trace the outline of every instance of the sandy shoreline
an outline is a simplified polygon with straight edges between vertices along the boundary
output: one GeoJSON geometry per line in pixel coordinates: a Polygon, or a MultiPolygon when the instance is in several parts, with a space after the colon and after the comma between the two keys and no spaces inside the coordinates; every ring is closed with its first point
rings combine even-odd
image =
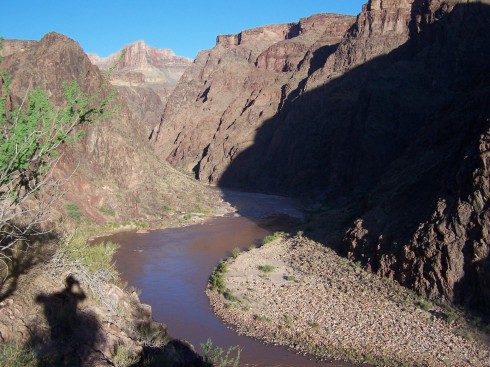
{"type": "Polygon", "coordinates": [[[288,240],[277,240],[260,248],[240,254],[238,258],[229,262],[224,277],[226,287],[237,300],[227,300],[215,291],[207,290],[214,312],[225,322],[233,326],[237,332],[257,338],[269,343],[287,346],[299,352],[307,353],[320,358],[332,357],[359,362],[366,361],[378,365],[409,366],[490,366],[490,347],[476,341],[471,341],[459,335],[456,321],[448,322],[445,311],[433,305],[416,306],[419,300],[412,292],[364,271],[320,245],[304,238],[296,237],[288,240]],[[270,271],[266,268],[259,269],[266,265],[274,268],[270,271]]]}

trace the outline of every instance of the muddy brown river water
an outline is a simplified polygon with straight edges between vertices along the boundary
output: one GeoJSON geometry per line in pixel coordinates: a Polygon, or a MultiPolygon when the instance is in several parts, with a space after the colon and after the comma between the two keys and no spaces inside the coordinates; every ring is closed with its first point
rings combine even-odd
{"type": "MultiPolygon", "coordinates": [[[[339,366],[346,367],[355,365],[343,362],[318,362],[292,352],[282,347],[265,345],[251,338],[239,335],[225,325],[213,314],[204,291],[210,274],[219,260],[230,255],[232,248],[246,248],[255,243],[259,243],[263,237],[273,231],[262,218],[277,215],[286,215],[300,219],[302,215],[296,203],[289,199],[276,196],[230,192],[225,191],[224,198],[238,208],[238,214],[212,218],[203,223],[180,228],[153,231],[145,234],[138,234],[133,232],[119,233],[104,239],[119,243],[121,248],[116,256],[116,264],[124,280],[141,291],[140,297],[143,302],[151,305],[154,319],[166,324],[170,333],[173,337],[186,340],[192,344],[200,351],[200,344],[211,338],[214,344],[226,349],[232,346],[239,345],[242,350],[240,366],[276,367],[297,366],[339,366]]],[[[274,225],[280,225],[282,219],[276,219],[274,225]]]]}

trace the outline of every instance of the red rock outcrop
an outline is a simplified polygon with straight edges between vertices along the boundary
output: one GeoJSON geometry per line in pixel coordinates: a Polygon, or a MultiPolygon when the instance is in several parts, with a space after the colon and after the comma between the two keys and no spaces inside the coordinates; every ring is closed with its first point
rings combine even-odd
{"type": "MultiPolygon", "coordinates": [[[[63,156],[57,167],[57,177],[62,178],[72,176],[66,185],[65,201],[76,203],[83,212],[86,218],[97,222],[114,221],[139,218],[148,219],[159,219],[170,209],[178,211],[206,205],[208,193],[204,189],[173,169],[166,163],[158,159],[149,145],[145,125],[138,112],[131,111],[123,95],[118,95],[114,102],[120,106],[119,112],[99,123],[84,127],[85,135],[78,141],[63,148],[63,156]],[[108,215],[101,212],[101,208],[109,209],[115,215],[108,215]]],[[[26,92],[36,86],[45,89],[56,106],[60,106],[64,102],[62,82],[76,80],[84,92],[91,94],[102,85],[103,78],[98,68],[93,65],[76,42],[60,34],[50,33],[38,42],[32,42],[18,52],[13,52],[3,58],[0,68],[10,73],[12,94],[21,100],[26,92]]],[[[5,50],[17,48],[17,40],[13,47],[11,41],[4,40],[5,50]]]]}

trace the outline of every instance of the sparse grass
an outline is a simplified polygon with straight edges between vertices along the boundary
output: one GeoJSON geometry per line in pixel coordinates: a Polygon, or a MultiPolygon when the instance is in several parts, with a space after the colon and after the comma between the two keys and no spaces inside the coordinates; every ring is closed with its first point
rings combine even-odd
{"type": "Polygon", "coordinates": [[[275,270],[275,267],[271,265],[262,265],[258,267],[258,269],[265,273],[269,273],[275,270]]]}
{"type": "Polygon", "coordinates": [[[66,205],[66,209],[69,217],[74,220],[77,224],[81,223],[83,212],[79,210],[78,204],[70,203],[66,205]]]}
{"type": "Polygon", "coordinates": [[[284,234],[284,232],[280,231],[278,231],[271,235],[265,236],[262,241],[262,245],[265,245],[277,239],[282,237],[284,234]]]}
{"type": "Polygon", "coordinates": [[[425,311],[432,309],[432,304],[429,302],[423,299],[421,299],[417,302],[416,306],[425,311]]]}
{"type": "Polygon", "coordinates": [[[227,290],[223,292],[223,295],[225,299],[231,302],[240,302],[240,299],[234,295],[233,294],[229,289],[225,289],[227,290]]]}
{"type": "Polygon", "coordinates": [[[113,256],[119,247],[120,246],[111,242],[105,242],[95,245],[87,244],[87,240],[82,231],[77,230],[71,238],[70,238],[61,245],[61,249],[68,260],[75,262],[79,262],[87,266],[90,272],[95,273],[99,271],[105,271],[110,272],[113,277],[117,279],[117,272],[113,263],[113,256]]]}
{"type": "Polygon", "coordinates": [[[113,363],[115,367],[129,367],[133,365],[139,361],[139,356],[135,353],[128,349],[126,346],[122,345],[117,345],[114,357],[113,358],[113,363]]]}
{"type": "Polygon", "coordinates": [[[116,215],[115,211],[111,208],[107,207],[100,207],[99,210],[102,214],[110,216],[114,216],[116,215]]]}
{"type": "Polygon", "coordinates": [[[236,247],[232,250],[231,254],[232,258],[236,259],[237,258],[241,251],[238,247],[236,247]]]}
{"type": "Polygon", "coordinates": [[[255,249],[258,247],[254,244],[253,244],[251,245],[250,245],[248,249],[251,250],[255,249]]]}
{"type": "Polygon", "coordinates": [[[255,315],[255,320],[261,322],[271,322],[271,318],[267,317],[268,316],[255,315]]]}
{"type": "Polygon", "coordinates": [[[293,275],[286,275],[288,276],[284,276],[284,279],[288,281],[295,281],[295,276],[293,275]]]}
{"type": "Polygon", "coordinates": [[[12,342],[8,341],[0,343],[0,359],[2,366],[9,367],[36,367],[42,365],[34,352],[18,342],[12,342]]]}

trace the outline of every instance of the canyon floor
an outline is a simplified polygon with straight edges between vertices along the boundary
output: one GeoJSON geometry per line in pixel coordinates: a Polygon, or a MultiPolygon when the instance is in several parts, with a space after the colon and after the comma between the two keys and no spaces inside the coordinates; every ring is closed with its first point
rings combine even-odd
{"type": "Polygon", "coordinates": [[[235,259],[229,259],[224,277],[227,290],[223,295],[209,289],[207,293],[216,314],[239,333],[248,335],[270,343],[284,345],[301,353],[307,353],[322,359],[330,357],[390,366],[490,366],[490,345],[484,338],[473,333],[462,315],[455,310],[450,310],[422,300],[412,292],[387,279],[383,279],[363,270],[357,265],[337,255],[331,250],[303,237],[297,236],[293,238],[276,240],[261,247],[242,253],[235,259]]]}

